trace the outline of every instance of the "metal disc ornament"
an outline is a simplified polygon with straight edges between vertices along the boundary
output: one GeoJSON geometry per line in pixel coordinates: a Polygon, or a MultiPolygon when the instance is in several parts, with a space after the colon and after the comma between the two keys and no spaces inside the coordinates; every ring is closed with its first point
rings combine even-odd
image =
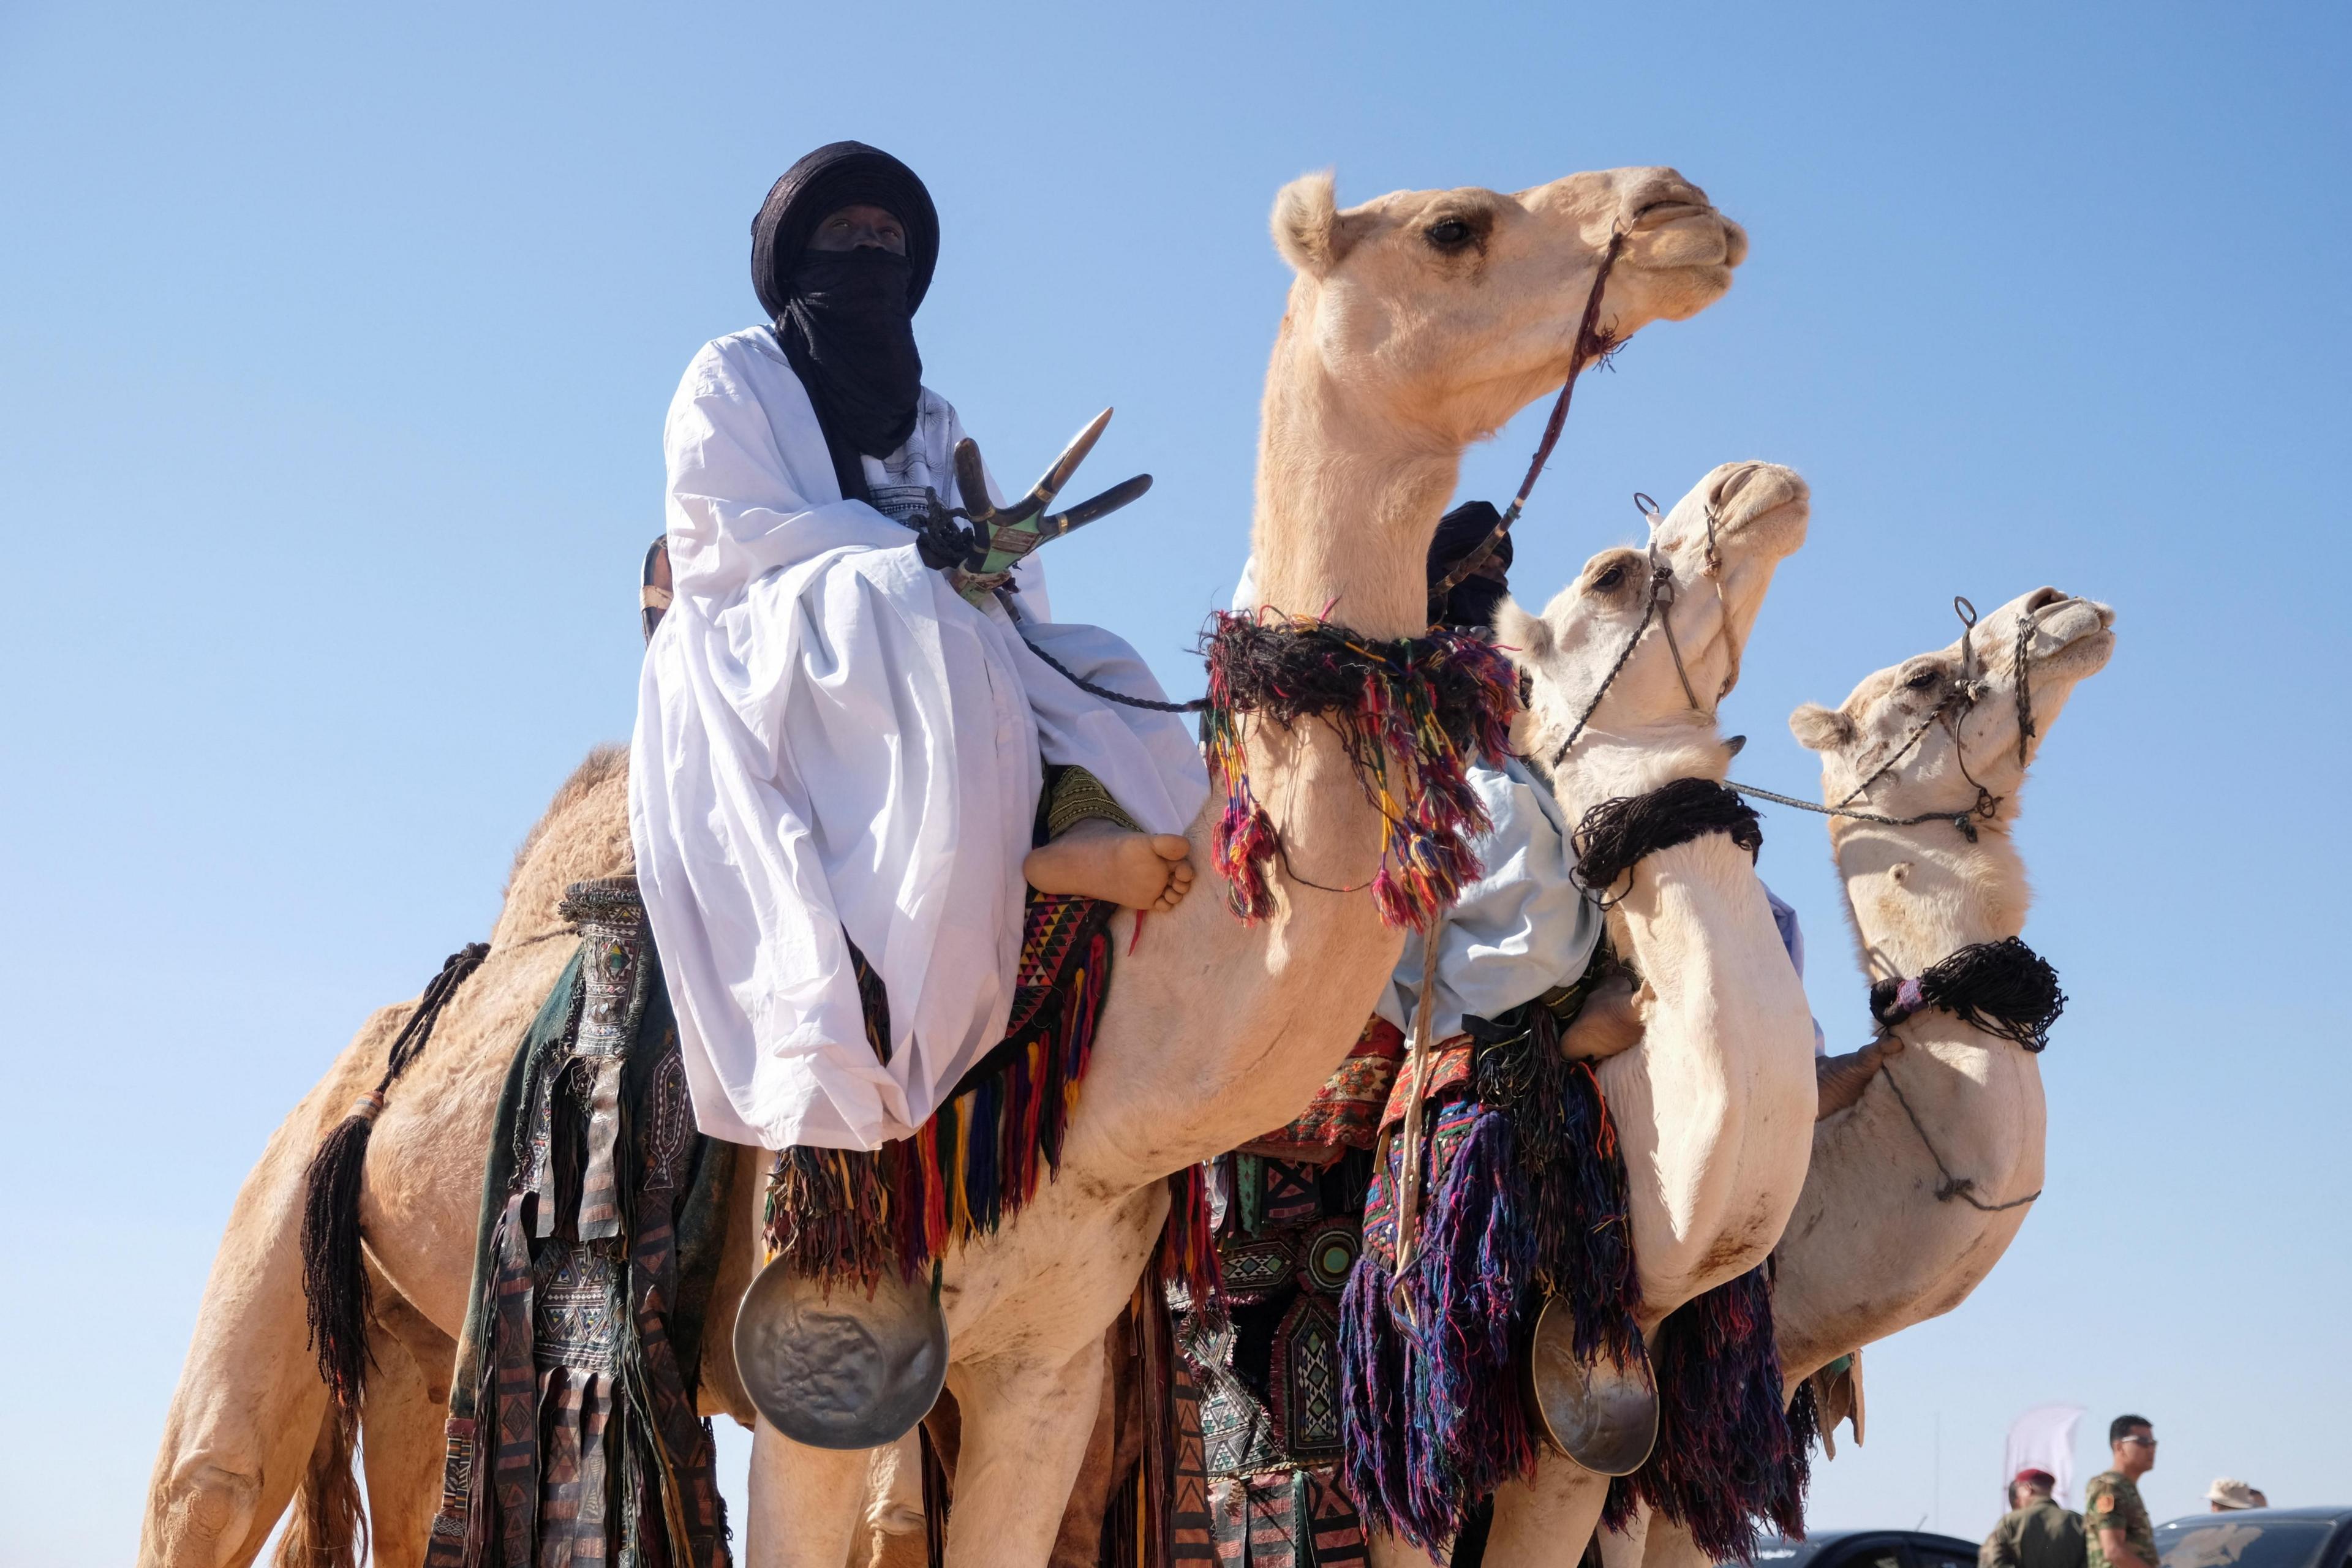
{"type": "Polygon", "coordinates": [[[856,1282],[824,1282],[793,1271],[780,1257],[762,1268],[743,1298],[734,1329],[735,1356],[746,1390],[761,1416],[791,1439],[814,1447],[856,1451],[888,1445],[904,1436],[929,1411],[944,1385],[949,1359],[949,1335],[944,1314],[928,1286],[886,1278],[871,1295],[856,1282]]]}
{"type": "Polygon", "coordinates": [[[1589,1365],[1575,1354],[1573,1316],[1566,1302],[1556,1296],[1547,1301],[1536,1322],[1528,1360],[1528,1404],[1539,1427],[1554,1447],[1583,1468],[1610,1477],[1631,1474],[1647,1459],[1655,1443],[1660,1419],[1659,1401],[1646,1350],[1637,1343],[1629,1363],[1622,1364],[1606,1356],[1589,1365]]]}

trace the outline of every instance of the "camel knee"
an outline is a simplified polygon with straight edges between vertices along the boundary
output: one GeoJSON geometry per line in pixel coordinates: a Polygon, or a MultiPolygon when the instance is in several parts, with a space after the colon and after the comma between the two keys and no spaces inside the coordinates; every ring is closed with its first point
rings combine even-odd
{"type": "Polygon", "coordinates": [[[158,1538],[150,1560],[160,1568],[213,1568],[227,1560],[244,1542],[253,1524],[259,1502],[261,1481],[257,1467],[235,1468],[220,1463],[216,1456],[197,1455],[176,1465],[153,1507],[158,1538]]]}

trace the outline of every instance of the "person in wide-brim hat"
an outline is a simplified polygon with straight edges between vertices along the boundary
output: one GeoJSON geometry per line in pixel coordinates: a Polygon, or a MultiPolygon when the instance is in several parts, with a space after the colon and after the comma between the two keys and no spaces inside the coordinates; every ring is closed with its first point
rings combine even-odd
{"type": "Polygon", "coordinates": [[[2205,1495],[2210,1506],[2210,1511],[2217,1512],[2243,1510],[2266,1506],[2266,1500],[2262,1494],[2243,1480],[2231,1478],[2219,1478],[2214,1480],[2205,1495]]]}

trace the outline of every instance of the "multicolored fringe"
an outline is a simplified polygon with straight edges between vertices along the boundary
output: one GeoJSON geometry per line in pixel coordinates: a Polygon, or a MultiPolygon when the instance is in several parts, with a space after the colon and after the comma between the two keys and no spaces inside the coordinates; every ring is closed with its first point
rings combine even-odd
{"type": "Polygon", "coordinates": [[[1224,801],[1212,850],[1235,914],[1253,923],[1274,910],[1268,868],[1282,851],[1277,832],[1249,783],[1241,718],[1254,712],[1286,726],[1312,716],[1328,721],[1339,735],[1360,786],[1383,820],[1380,868],[1370,886],[1384,921],[1420,928],[1482,871],[1469,843],[1490,826],[1465,773],[1468,763],[1481,755],[1499,761],[1507,752],[1509,726],[1520,705],[1517,674],[1506,653],[1474,637],[1441,628],[1423,637],[1374,642],[1323,620],[1262,613],[1258,616],[1216,615],[1201,645],[1208,664],[1210,701],[1203,733],[1213,784],[1224,801]]]}
{"type": "Polygon", "coordinates": [[[1153,1275],[1162,1287],[1163,1299],[1171,1296],[1190,1310],[1221,1311],[1223,1295],[1222,1268],[1209,1197],[1208,1167],[1196,1163],[1170,1176],[1171,1205],[1153,1259],[1153,1275]]]}
{"type": "Polygon", "coordinates": [[[1580,1355],[1625,1357],[1639,1342],[1639,1284],[1630,1247],[1626,1176],[1604,1098],[1590,1068],[1559,1055],[1559,1015],[1532,1005],[1507,1027],[1471,1021],[1482,1034],[1469,1095],[1451,1100],[1433,1116],[1425,1186],[1432,1191],[1420,1252],[1400,1283],[1393,1277],[1402,1152],[1393,1139],[1367,1203],[1364,1252],[1343,1297],[1341,1329],[1343,1412],[1351,1491],[1367,1520],[1429,1550],[1440,1550],[1503,1481],[1532,1473],[1540,1439],[1525,1416],[1523,1361],[1534,1316],[1552,1296],[1568,1302],[1580,1355]]]}
{"type": "Polygon", "coordinates": [[[1752,1563],[1764,1524],[1794,1540],[1803,1535],[1803,1505],[1819,1418],[1808,1389],[1785,1409],[1773,1327],[1769,1261],[1677,1309],[1661,1326],[1653,1348],[1653,1364],[1662,1399],[1658,1445],[1642,1469],[1612,1481],[1603,1521],[1614,1528],[1631,1520],[1638,1501],[1684,1526],[1710,1561],[1752,1563]]]}
{"type": "MultiPolygon", "coordinates": [[[[1350,1491],[1368,1522],[1435,1552],[1459,1530],[1472,1507],[1507,1479],[1533,1468],[1536,1443],[1509,1375],[1516,1365],[1523,1290],[1532,1268],[1523,1215],[1508,1214],[1512,1135],[1507,1117],[1464,1100],[1452,1109],[1472,1111],[1424,1221],[1420,1254],[1401,1284],[1411,1322],[1402,1321],[1391,1297],[1391,1267],[1369,1246],[1349,1280],[1341,1308],[1342,1419],[1350,1491]]],[[[1392,1193],[1400,1172],[1393,1151],[1384,1184],[1392,1193]]]]}
{"type": "Polygon", "coordinates": [[[1005,1039],[979,1062],[916,1135],[869,1152],[794,1146],[780,1152],[769,1185],[765,1221],[767,1247],[809,1275],[872,1286],[887,1270],[914,1280],[950,1247],[993,1232],[1034,1195],[1042,1178],[1058,1168],[1066,1131],[1087,1066],[1110,968],[1108,922],[1116,906],[1096,900],[1033,893],[1028,904],[1015,1000],[1005,1039]]]}

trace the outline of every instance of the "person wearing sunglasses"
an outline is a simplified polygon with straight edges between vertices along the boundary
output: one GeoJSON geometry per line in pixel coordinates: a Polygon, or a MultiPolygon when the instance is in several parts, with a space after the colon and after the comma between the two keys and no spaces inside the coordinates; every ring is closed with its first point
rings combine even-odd
{"type": "Polygon", "coordinates": [[[2092,1479],[2085,1489],[2086,1555],[2089,1568],[2158,1568],[2151,1521],[2136,1483],[2156,1465],[2157,1439],[2146,1416],[2124,1414],[2110,1423],[2110,1439],[2113,1468],[2092,1479]]]}

